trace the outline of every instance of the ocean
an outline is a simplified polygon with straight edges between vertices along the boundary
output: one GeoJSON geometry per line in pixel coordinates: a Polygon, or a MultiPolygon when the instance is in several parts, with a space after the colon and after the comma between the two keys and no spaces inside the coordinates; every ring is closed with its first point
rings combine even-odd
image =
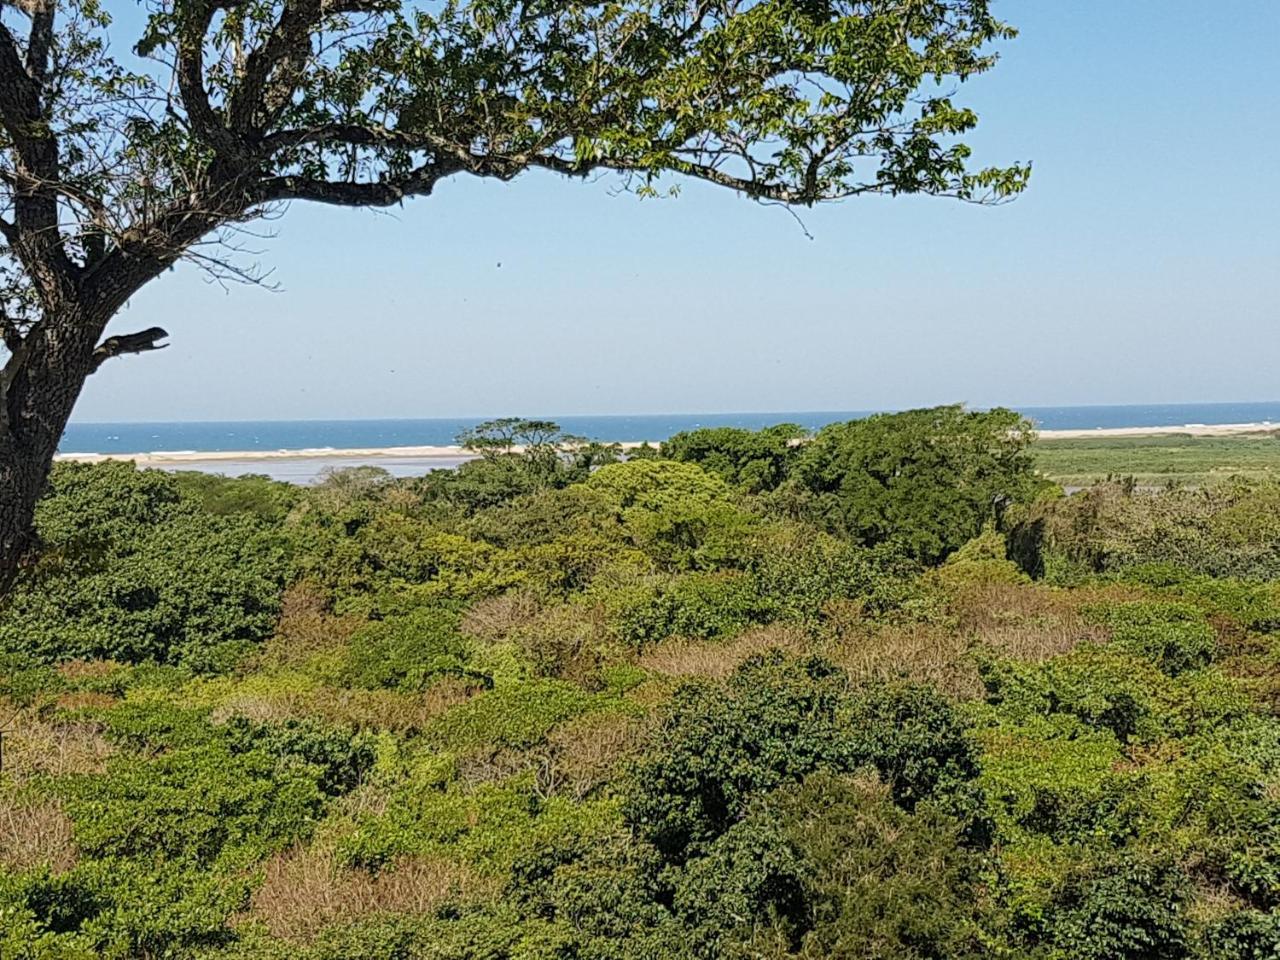
{"type": "MultiPolygon", "coordinates": [[[[59,450],[64,453],[138,454],[165,451],[236,451],[311,450],[451,445],[460,433],[484,417],[423,419],[96,423],[76,422],[68,426],[59,450]]],[[[1019,410],[1043,429],[1074,429],[1280,422],[1280,401],[1270,402],[1092,406],[1026,407],[1019,410]]],[[[796,412],[545,417],[560,424],[565,431],[599,441],[661,441],[682,430],[727,426],[755,429],[789,421],[813,430],[830,423],[866,416],[873,411],[835,411],[831,412],[796,412]]]]}

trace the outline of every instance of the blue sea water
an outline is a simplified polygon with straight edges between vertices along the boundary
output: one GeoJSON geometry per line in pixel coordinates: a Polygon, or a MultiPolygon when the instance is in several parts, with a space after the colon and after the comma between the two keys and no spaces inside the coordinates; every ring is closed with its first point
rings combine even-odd
{"type": "MultiPolygon", "coordinates": [[[[167,451],[255,451],[372,448],[453,444],[458,434],[484,418],[119,423],[72,423],[67,427],[60,449],[64,453],[99,453],[122,454],[167,451]]],[[[1025,407],[1020,410],[1044,429],[1076,429],[1240,423],[1280,423],[1280,400],[1275,402],[1095,406],[1025,407]]],[[[798,412],[551,417],[567,432],[602,441],[662,441],[677,432],[702,427],[731,426],[752,429],[789,421],[813,430],[830,423],[868,415],[871,411],[798,412]]]]}

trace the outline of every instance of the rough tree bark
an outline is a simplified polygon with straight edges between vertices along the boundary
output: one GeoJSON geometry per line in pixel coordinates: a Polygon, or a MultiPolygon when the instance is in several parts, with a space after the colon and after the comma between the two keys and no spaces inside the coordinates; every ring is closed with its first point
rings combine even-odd
{"type": "Polygon", "coordinates": [[[114,276],[106,292],[92,287],[51,315],[43,317],[14,349],[0,374],[0,597],[6,593],[35,546],[33,527],[34,508],[46,485],[57,448],[72,411],[89,376],[106,360],[119,354],[158,349],[166,331],[156,328],[99,341],[105,328],[130,291],[143,282],[114,276]]]}
{"type": "Polygon", "coordinates": [[[3,410],[0,414],[0,593],[7,589],[33,545],[32,524],[35,503],[45,487],[56,449],[75,403],[92,368],[95,339],[94,328],[101,331],[107,317],[86,317],[79,309],[69,308],[63,315],[42,321],[6,365],[0,385],[3,389],[3,410]]]}

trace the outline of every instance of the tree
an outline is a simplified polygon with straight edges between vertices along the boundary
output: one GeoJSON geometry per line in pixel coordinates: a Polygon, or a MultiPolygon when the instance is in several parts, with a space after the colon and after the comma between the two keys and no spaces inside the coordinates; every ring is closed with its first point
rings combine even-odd
{"type": "Polygon", "coordinates": [[[982,531],[985,523],[998,520],[1009,504],[1030,503],[1046,484],[1036,474],[1028,448],[1035,435],[1030,423],[1011,410],[969,411],[954,405],[870,417],[828,426],[803,448],[782,491],[804,512],[833,531],[870,546],[893,542],[910,556],[925,563],[937,563],[982,531]]]}
{"type": "Polygon", "coordinates": [[[7,356],[0,378],[0,586],[8,582],[32,544],[31,517],[62,432],[87,377],[114,356],[162,347],[161,328],[103,338],[108,323],[137,291],[184,258],[223,278],[254,279],[258,274],[234,255],[236,228],[298,199],[342,206],[387,206],[430,193],[442,179],[459,175],[510,179],[531,168],[577,177],[612,169],[641,194],[657,193],[665,173],[697,178],[761,201],[802,205],[865,194],[923,193],[993,203],[1024,188],[1026,166],[974,169],[960,136],[976,126],[976,113],[952,102],[948,87],[994,65],[991,42],[1013,35],[980,0],[626,0],[614,3],[550,0],[154,0],[139,36],[125,37],[98,0],[5,0],[0,6],[0,323],[7,356]]]}
{"type": "Polygon", "coordinates": [[[704,428],[675,434],[661,445],[662,456],[680,461],[697,463],[708,471],[719,474],[728,483],[741,486],[752,493],[775,489],[786,479],[790,465],[799,450],[797,443],[809,434],[804,428],[796,424],[780,424],[756,431],[728,427],[704,428]]]}

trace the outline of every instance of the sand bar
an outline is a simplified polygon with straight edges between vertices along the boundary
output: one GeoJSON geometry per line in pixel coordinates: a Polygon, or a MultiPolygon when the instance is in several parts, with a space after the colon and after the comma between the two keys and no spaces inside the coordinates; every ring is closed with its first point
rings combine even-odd
{"type": "Polygon", "coordinates": [[[1266,422],[1262,423],[1227,424],[1187,424],[1179,426],[1160,426],[1043,430],[1037,432],[1041,439],[1117,438],[1174,435],[1188,435],[1196,437],[1221,437],[1256,434],[1274,434],[1280,431],[1280,424],[1266,422]]]}
{"type": "Polygon", "coordinates": [[[94,463],[110,460],[134,461],[139,467],[171,467],[189,463],[207,464],[222,461],[261,461],[330,459],[375,462],[382,460],[402,459],[429,460],[436,459],[453,461],[469,459],[475,455],[459,446],[403,446],[380,448],[313,448],[241,451],[157,451],[141,453],[75,453],[57,454],[55,460],[94,463]]]}

